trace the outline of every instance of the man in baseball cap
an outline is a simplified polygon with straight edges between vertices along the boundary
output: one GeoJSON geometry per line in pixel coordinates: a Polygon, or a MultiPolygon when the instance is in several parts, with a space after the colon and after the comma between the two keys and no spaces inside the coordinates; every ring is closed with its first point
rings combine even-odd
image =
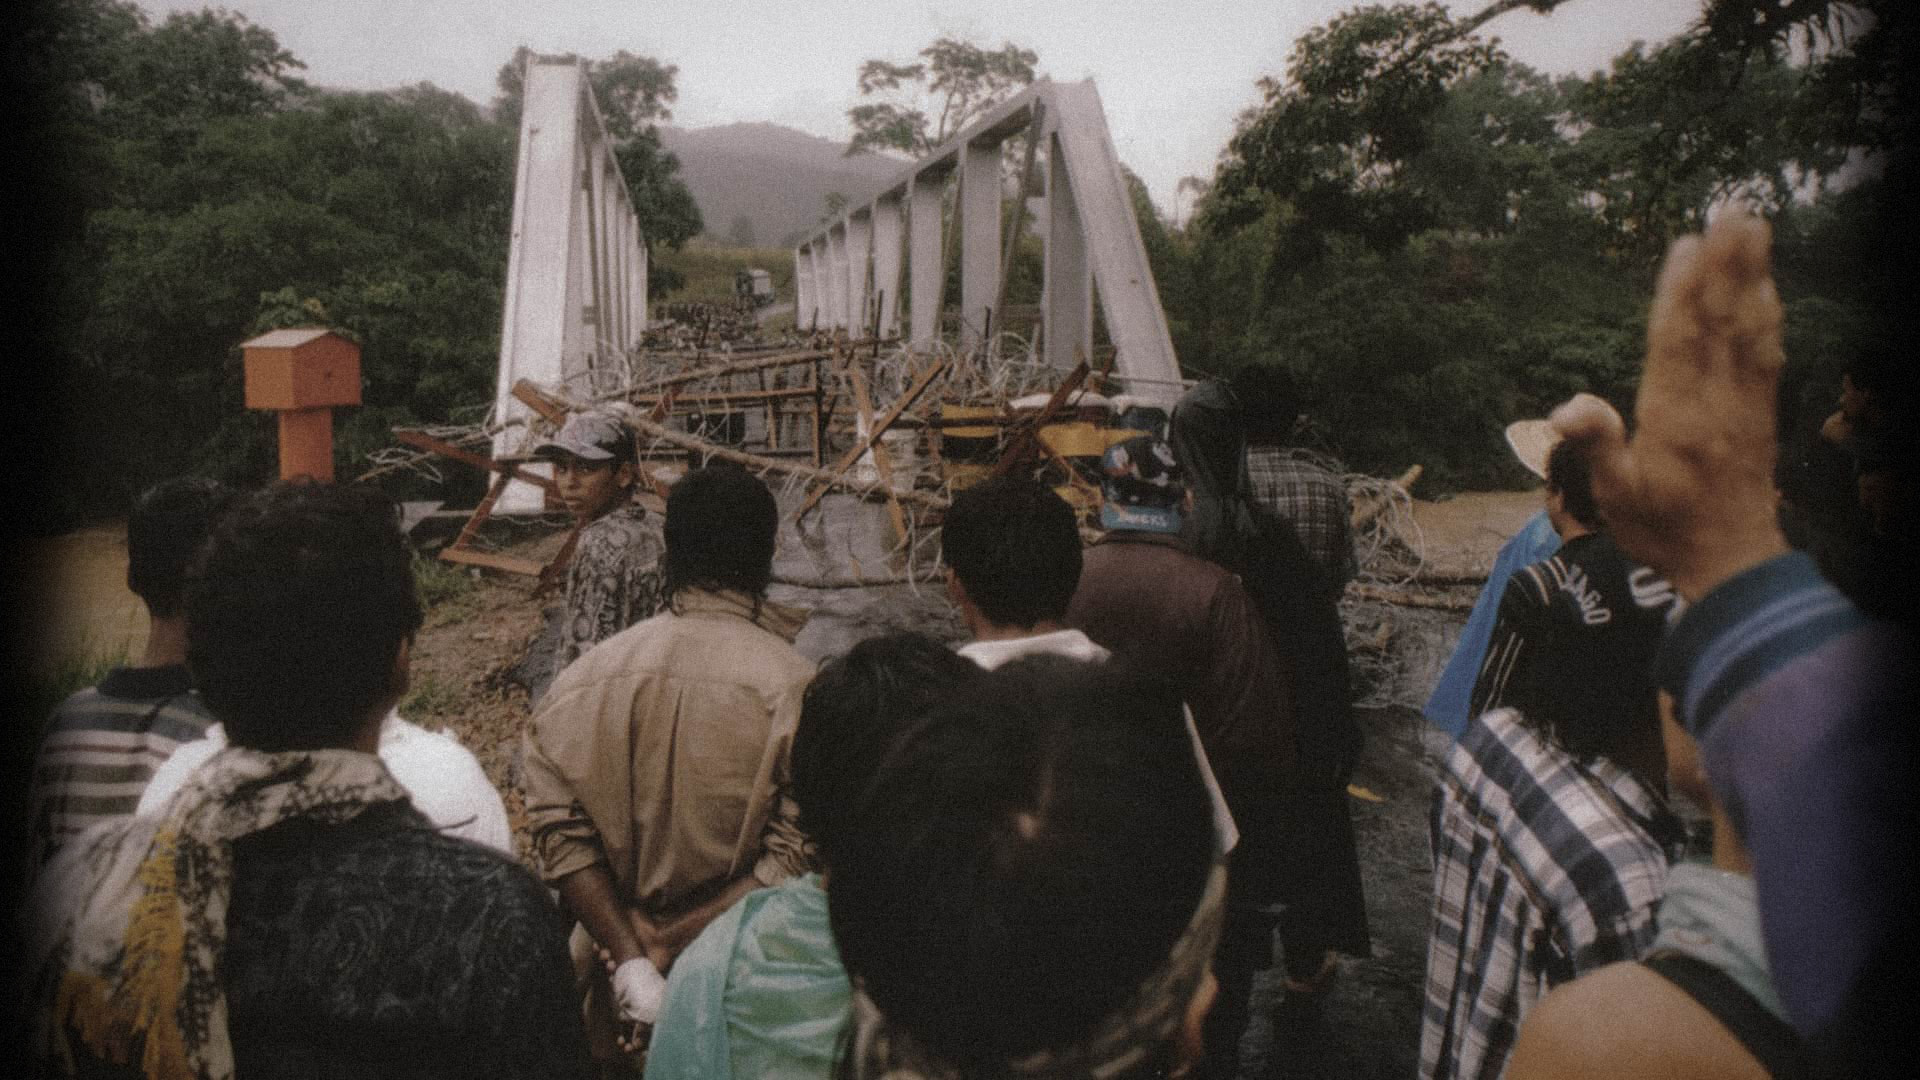
{"type": "MultiPolygon", "coordinates": [[[[634,439],[618,414],[610,410],[592,410],[573,414],[553,437],[534,446],[533,457],[551,462],[557,491],[581,527],[568,571],[551,678],[595,644],[656,613],[662,605],[661,561],[665,550],[656,525],[647,521],[647,512],[631,499],[638,477],[634,439]]],[[[536,701],[546,687],[544,678],[533,689],[536,701]]]]}
{"type": "Polygon", "coordinates": [[[532,457],[545,460],[561,460],[569,457],[592,463],[611,462],[632,464],[635,458],[632,438],[618,416],[610,410],[592,410],[572,414],[554,436],[537,444],[532,451],[532,457]]]}

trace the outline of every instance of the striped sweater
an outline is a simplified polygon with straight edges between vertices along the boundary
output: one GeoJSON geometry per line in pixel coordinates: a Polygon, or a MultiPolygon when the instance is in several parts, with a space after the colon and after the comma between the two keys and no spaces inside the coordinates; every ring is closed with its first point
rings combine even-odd
{"type": "Polygon", "coordinates": [[[183,664],[152,668],[117,667],[96,686],[71,695],[53,711],[37,756],[31,781],[27,877],[32,879],[62,844],[90,826],[132,813],[155,770],[183,743],[201,738],[211,720],[183,664]]]}

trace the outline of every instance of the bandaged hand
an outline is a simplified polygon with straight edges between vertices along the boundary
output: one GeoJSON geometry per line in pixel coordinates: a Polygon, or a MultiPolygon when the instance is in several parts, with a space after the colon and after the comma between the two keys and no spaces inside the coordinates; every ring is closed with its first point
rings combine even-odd
{"type": "Polygon", "coordinates": [[[1622,549],[1665,576],[1691,602],[1741,571],[1789,549],[1776,520],[1773,476],[1777,381],[1782,364],[1781,307],[1769,274],[1769,228],[1756,217],[1726,214],[1701,235],[1682,237],[1671,246],[1659,279],[1649,323],[1647,356],[1635,408],[1637,431],[1629,444],[1620,415],[1602,399],[1582,393],[1553,411],[1552,422],[1565,438],[1583,447],[1591,467],[1593,492],[1609,532],[1622,549]]]}
{"type": "Polygon", "coordinates": [[[613,971],[610,979],[616,1006],[622,1018],[632,1022],[651,1024],[657,1019],[663,1002],[666,980],[646,957],[636,957],[619,964],[613,971]]]}

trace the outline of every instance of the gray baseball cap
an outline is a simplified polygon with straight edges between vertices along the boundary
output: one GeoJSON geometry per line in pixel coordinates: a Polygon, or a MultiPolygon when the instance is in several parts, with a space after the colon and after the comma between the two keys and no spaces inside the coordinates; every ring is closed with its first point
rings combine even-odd
{"type": "Polygon", "coordinates": [[[608,411],[595,410],[572,414],[553,437],[538,444],[532,450],[532,457],[546,459],[567,456],[593,462],[633,460],[633,446],[631,436],[618,416],[608,411]]]}

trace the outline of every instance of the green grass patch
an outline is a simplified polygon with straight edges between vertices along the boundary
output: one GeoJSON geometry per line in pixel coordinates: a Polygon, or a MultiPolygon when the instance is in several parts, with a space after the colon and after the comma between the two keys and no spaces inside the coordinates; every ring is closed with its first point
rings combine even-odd
{"type": "Polygon", "coordinates": [[[776,294],[776,302],[793,300],[793,249],[778,247],[726,247],[695,242],[676,252],[670,251],[658,256],[663,265],[676,271],[685,278],[686,285],[667,296],[654,298],[661,301],[721,303],[731,302],[734,297],[734,282],[737,271],[751,268],[764,269],[770,273],[776,294]]]}
{"type": "Polygon", "coordinates": [[[408,692],[399,703],[398,708],[401,715],[416,723],[420,723],[427,717],[444,717],[453,714],[460,702],[460,694],[456,689],[443,684],[432,675],[416,676],[408,692]]]}
{"type": "Polygon", "coordinates": [[[475,587],[475,582],[468,568],[425,555],[415,550],[412,557],[412,569],[416,587],[422,607],[430,611],[445,604],[456,603],[469,595],[475,587]]]}

